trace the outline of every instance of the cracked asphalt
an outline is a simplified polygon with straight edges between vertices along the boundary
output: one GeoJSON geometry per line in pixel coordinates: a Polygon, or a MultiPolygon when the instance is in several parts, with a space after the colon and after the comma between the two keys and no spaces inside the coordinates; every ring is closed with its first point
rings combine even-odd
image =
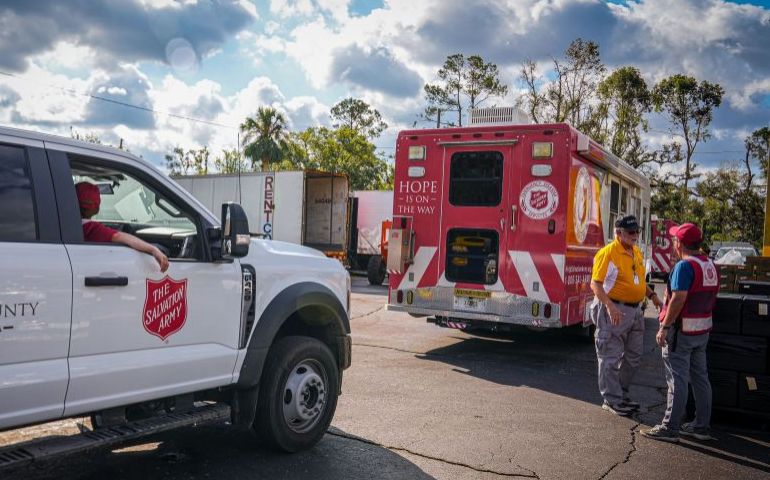
{"type": "MultiPolygon", "coordinates": [[[[313,450],[292,455],[275,454],[255,446],[250,433],[215,424],[177,430],[114,450],[99,450],[0,474],[1,478],[145,479],[152,478],[187,479],[223,478],[274,479],[492,479],[515,478],[562,479],[725,479],[770,479],[770,425],[765,421],[716,415],[714,421],[715,442],[682,441],[678,446],[644,438],[637,432],[660,421],[665,404],[665,387],[659,349],[654,344],[655,321],[650,310],[644,360],[630,393],[643,407],[633,418],[618,417],[601,409],[596,383],[596,360],[591,342],[565,331],[538,332],[523,330],[503,337],[474,335],[440,327],[384,308],[386,287],[368,287],[365,278],[355,277],[351,325],[353,333],[353,366],[345,372],[342,394],[330,432],[313,450]]],[[[77,431],[77,419],[38,426],[14,433],[16,439],[77,431]]],[[[11,438],[7,432],[0,434],[0,446],[11,438]]]]}

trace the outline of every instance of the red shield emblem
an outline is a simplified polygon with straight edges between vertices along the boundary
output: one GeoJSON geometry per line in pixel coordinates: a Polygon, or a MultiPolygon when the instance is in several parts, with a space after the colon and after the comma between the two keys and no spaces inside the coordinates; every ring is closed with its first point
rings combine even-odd
{"type": "Polygon", "coordinates": [[[542,210],[547,206],[548,202],[548,195],[547,191],[543,190],[532,190],[530,197],[530,205],[533,209],[538,210],[542,210]]]}
{"type": "Polygon", "coordinates": [[[142,318],[144,329],[149,333],[158,337],[163,340],[182,329],[185,323],[187,315],[187,279],[178,281],[166,276],[158,281],[146,279],[146,296],[142,318]]]}

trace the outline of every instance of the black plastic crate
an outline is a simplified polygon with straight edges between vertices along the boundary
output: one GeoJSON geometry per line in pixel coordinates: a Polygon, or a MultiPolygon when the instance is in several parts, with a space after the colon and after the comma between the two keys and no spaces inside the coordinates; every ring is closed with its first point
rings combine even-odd
{"type": "Polygon", "coordinates": [[[739,408],[747,410],[767,413],[770,412],[770,376],[749,374],[741,374],[739,380],[739,408]]]}
{"type": "Polygon", "coordinates": [[[741,333],[745,335],[752,335],[770,337],[770,297],[747,295],[744,300],[741,316],[742,317],[741,326],[741,333]]]}
{"type": "Polygon", "coordinates": [[[708,373],[710,382],[712,387],[713,397],[713,405],[724,407],[738,407],[738,389],[739,373],[732,371],[710,369],[708,373]]]}
{"type": "Polygon", "coordinates": [[[740,327],[742,306],[744,295],[729,293],[720,293],[717,298],[712,315],[713,321],[713,327],[712,332],[719,333],[731,333],[736,334],[740,333],[740,327]]]}
{"type": "Polygon", "coordinates": [[[737,293],[749,295],[770,295],[770,282],[766,281],[748,280],[739,280],[738,282],[737,293]]]}
{"type": "Polygon", "coordinates": [[[756,337],[716,333],[711,334],[707,349],[708,365],[710,369],[730,370],[738,372],[766,374],[767,370],[767,348],[768,340],[763,337],[756,337]]]}

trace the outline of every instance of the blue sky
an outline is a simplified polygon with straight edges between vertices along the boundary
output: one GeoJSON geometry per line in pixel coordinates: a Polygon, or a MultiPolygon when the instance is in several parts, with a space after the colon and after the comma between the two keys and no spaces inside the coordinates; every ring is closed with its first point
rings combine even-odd
{"type": "MultiPolygon", "coordinates": [[[[411,127],[424,107],[423,85],[431,81],[448,54],[478,54],[500,66],[501,80],[510,86],[510,93],[496,104],[515,104],[520,95],[519,71],[524,60],[533,59],[547,77],[551,57],[561,57],[565,48],[577,37],[598,42],[606,67],[637,66],[650,86],[668,75],[683,73],[721,84],[727,90],[722,106],[715,114],[710,141],[697,147],[696,162],[707,170],[742,158],[743,137],[770,121],[770,10],[769,1],[675,0],[608,1],[600,0],[271,0],[248,1],[180,0],[72,0],[68,2],[5,0],[0,7],[0,124],[68,135],[71,129],[98,134],[109,143],[121,137],[131,150],[159,164],[174,147],[195,148],[206,145],[215,153],[237,145],[237,125],[264,104],[283,110],[295,130],[330,124],[329,108],[348,95],[364,99],[383,114],[390,128],[375,142],[383,153],[390,153],[398,130],[411,127]],[[152,109],[154,114],[95,99],[99,97],[152,109]]],[[[672,140],[665,119],[653,117],[648,142],[652,149],[672,140]]]]}

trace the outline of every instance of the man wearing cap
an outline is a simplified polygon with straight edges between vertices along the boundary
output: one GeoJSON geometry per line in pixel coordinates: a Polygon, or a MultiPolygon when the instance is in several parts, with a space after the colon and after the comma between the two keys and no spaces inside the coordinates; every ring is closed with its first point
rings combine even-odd
{"type": "Polygon", "coordinates": [[[645,295],[652,300],[656,307],[660,308],[662,303],[653,290],[646,285],[643,257],[637,245],[640,228],[635,216],[627,216],[615,222],[615,240],[598,251],[594,258],[591,287],[595,295],[591,310],[591,317],[596,327],[595,342],[598,365],[598,382],[603,401],[602,408],[618,415],[628,416],[640,406],[629,398],[628,393],[632,378],[640,363],[643,350],[644,324],[642,305],[645,295]]]}
{"type": "Polygon", "coordinates": [[[660,314],[660,327],[655,338],[662,351],[668,388],[666,410],[661,424],[639,431],[646,437],[671,442],[678,442],[680,434],[702,440],[710,440],[710,422],[712,394],[707,372],[706,349],[712,324],[712,314],[719,288],[719,276],[713,262],[699,250],[702,242],[702,234],[699,228],[690,222],[669,229],[675,254],[681,259],[672,270],[666,292],[666,306],[660,314]],[[685,412],[688,395],[688,384],[692,385],[696,408],[696,416],[693,422],[679,424],[685,412]]]}
{"type": "Polygon", "coordinates": [[[99,189],[96,185],[86,182],[79,182],[75,187],[81,214],[85,242],[120,243],[153,256],[159,265],[161,272],[165,272],[169,265],[168,258],[156,247],[130,234],[118,231],[90,219],[99,212],[101,200],[99,189]]]}

